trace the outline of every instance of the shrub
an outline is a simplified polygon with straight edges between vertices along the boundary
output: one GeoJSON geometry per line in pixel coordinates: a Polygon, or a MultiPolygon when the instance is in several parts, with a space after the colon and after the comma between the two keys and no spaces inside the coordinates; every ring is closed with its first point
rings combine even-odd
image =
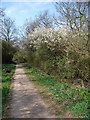
{"type": "Polygon", "coordinates": [[[52,74],[59,77],[64,79],[68,79],[69,82],[72,79],[82,79],[82,81],[88,81],[90,77],[89,74],[89,67],[90,61],[88,56],[89,56],[87,49],[86,42],[86,40],[81,38],[76,34],[70,33],[68,30],[64,31],[67,34],[63,34],[63,31],[61,30],[54,30],[50,28],[37,28],[27,36],[26,45],[25,50],[26,50],[28,55],[27,60],[29,62],[34,66],[39,68],[43,70],[49,74],[52,74]]]}
{"type": "Polygon", "coordinates": [[[2,41],[2,63],[12,63],[13,61],[12,60],[15,53],[17,51],[15,47],[14,47],[9,43],[3,40],[2,41]]]}

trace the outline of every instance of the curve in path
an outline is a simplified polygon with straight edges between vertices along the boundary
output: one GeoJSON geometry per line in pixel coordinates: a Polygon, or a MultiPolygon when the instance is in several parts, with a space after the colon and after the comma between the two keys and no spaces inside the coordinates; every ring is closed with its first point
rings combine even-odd
{"type": "Polygon", "coordinates": [[[52,114],[50,112],[47,107],[47,106],[44,102],[41,97],[37,92],[36,88],[34,88],[34,87],[25,74],[24,70],[23,69],[22,65],[16,65],[16,68],[13,81],[12,86],[12,90],[11,88],[12,93],[11,98],[9,112],[9,118],[54,118],[56,117],[52,114]]]}

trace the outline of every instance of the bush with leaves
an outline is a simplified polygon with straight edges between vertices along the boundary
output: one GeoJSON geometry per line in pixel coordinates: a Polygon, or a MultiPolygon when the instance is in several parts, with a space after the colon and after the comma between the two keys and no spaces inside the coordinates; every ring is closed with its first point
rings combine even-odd
{"type": "Polygon", "coordinates": [[[2,63],[12,63],[13,61],[12,60],[14,55],[17,50],[16,47],[12,46],[9,42],[2,40],[2,63]]]}
{"type": "Polygon", "coordinates": [[[89,79],[89,66],[88,68],[89,62],[89,52],[88,54],[86,43],[87,43],[87,39],[82,39],[84,38],[77,35],[79,34],[74,34],[69,32],[68,30],[64,28],[57,30],[55,30],[51,28],[37,28],[27,36],[26,45],[26,50],[28,54],[28,61],[30,61],[34,66],[39,68],[45,71],[49,74],[57,75],[61,77],[59,78],[70,79],[75,79],[79,78],[85,81],[89,79]]]}

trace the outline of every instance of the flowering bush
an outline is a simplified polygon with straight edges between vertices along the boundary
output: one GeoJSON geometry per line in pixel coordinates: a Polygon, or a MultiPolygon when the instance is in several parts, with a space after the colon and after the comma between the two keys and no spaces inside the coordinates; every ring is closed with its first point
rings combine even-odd
{"type": "MultiPolygon", "coordinates": [[[[79,68],[78,69],[79,69],[78,74],[77,72],[77,68],[79,66],[82,56],[86,57],[86,55],[88,60],[88,53],[87,49],[86,44],[87,41],[81,37],[78,36],[78,35],[71,33],[66,29],[64,28],[57,30],[55,30],[51,28],[46,28],[42,27],[44,28],[37,28],[33,31],[27,36],[26,45],[27,46],[26,48],[28,52],[28,55],[30,59],[28,59],[29,62],[36,67],[37,67],[44,70],[45,71],[49,74],[53,74],[54,75],[58,74],[60,77],[68,79],[69,78],[83,78],[84,75],[82,75],[85,73],[85,74],[84,80],[89,78],[87,77],[88,72],[85,72],[85,71],[84,67],[83,67],[79,68]],[[82,72],[81,73],[81,68],[83,69],[84,73],[82,72]],[[76,76],[76,72],[77,74],[76,76]]],[[[88,65],[85,66],[88,67],[88,65]]],[[[83,66],[83,64],[81,65],[83,66]]],[[[88,71],[88,68],[87,69],[88,71]]]]}
{"type": "Polygon", "coordinates": [[[67,46],[67,36],[66,38],[67,34],[66,31],[64,35],[63,32],[64,31],[58,30],[56,31],[51,28],[38,28],[36,29],[35,30],[35,31],[29,34],[27,38],[27,44],[29,44],[29,47],[32,47],[32,44],[34,48],[39,49],[40,45],[44,43],[48,49],[50,49],[52,51],[63,49],[63,51],[65,51],[67,46]]]}

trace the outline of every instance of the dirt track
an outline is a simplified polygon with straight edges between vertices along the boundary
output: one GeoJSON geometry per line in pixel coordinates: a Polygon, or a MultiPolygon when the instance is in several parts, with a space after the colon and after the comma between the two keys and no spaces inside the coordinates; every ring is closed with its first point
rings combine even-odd
{"type": "Polygon", "coordinates": [[[56,117],[52,114],[50,112],[47,107],[47,106],[44,102],[41,97],[37,92],[36,88],[34,88],[34,87],[25,74],[24,70],[23,69],[22,65],[17,65],[16,68],[13,81],[11,89],[12,93],[11,98],[9,112],[9,118],[54,118],[56,117]]]}

